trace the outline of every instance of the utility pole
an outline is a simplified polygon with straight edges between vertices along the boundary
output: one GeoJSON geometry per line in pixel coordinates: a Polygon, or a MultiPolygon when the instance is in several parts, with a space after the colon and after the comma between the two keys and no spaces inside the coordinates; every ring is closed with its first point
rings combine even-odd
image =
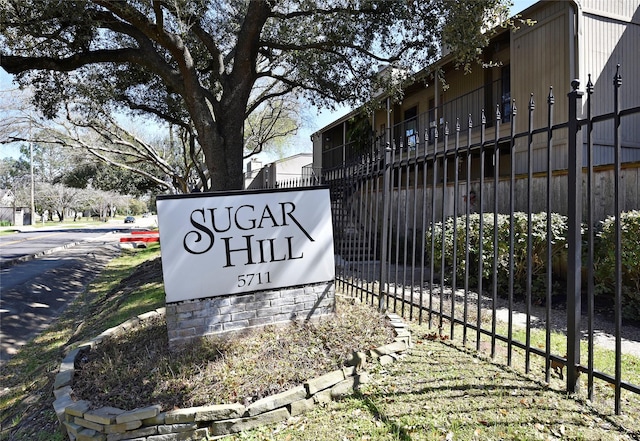
{"type": "Polygon", "coordinates": [[[31,182],[30,195],[30,225],[34,225],[35,223],[34,219],[35,217],[34,188],[34,178],[33,155],[33,146],[30,141],[30,178],[31,182]]]}
{"type": "Polygon", "coordinates": [[[31,137],[31,129],[32,123],[31,114],[30,112],[29,129],[29,137],[30,159],[30,184],[31,182],[30,191],[30,211],[31,209],[30,218],[30,225],[35,225],[35,211],[34,192],[35,194],[34,185],[34,175],[33,152],[33,143],[31,137]]]}

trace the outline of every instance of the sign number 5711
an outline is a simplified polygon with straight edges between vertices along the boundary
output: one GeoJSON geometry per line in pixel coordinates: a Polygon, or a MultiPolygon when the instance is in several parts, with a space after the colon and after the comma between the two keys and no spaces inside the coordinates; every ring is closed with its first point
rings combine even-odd
{"type": "Polygon", "coordinates": [[[265,284],[271,283],[270,272],[263,273],[254,273],[244,274],[238,275],[238,282],[237,287],[241,287],[265,284]]]}

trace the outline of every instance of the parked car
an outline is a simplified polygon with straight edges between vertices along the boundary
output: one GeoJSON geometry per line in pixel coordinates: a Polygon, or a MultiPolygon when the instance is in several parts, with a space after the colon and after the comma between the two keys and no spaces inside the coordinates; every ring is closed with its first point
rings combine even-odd
{"type": "Polygon", "coordinates": [[[124,223],[135,223],[135,218],[132,216],[126,216],[124,220],[124,223]]]}

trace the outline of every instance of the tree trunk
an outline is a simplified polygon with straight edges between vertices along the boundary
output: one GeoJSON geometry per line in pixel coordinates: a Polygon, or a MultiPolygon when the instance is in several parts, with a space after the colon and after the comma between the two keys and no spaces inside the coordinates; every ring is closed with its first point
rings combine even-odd
{"type": "Polygon", "coordinates": [[[211,137],[213,144],[207,139],[203,141],[211,148],[205,148],[205,155],[207,166],[211,174],[211,190],[239,190],[243,188],[244,124],[248,102],[256,80],[256,65],[260,43],[260,34],[267,19],[270,8],[269,2],[249,2],[247,15],[239,32],[232,72],[223,78],[223,93],[219,105],[214,105],[215,122],[209,126],[215,129],[216,135],[211,137]]]}
{"type": "Polygon", "coordinates": [[[219,161],[223,167],[226,174],[225,181],[226,184],[214,185],[213,189],[235,190],[239,190],[243,188],[244,181],[243,176],[243,151],[244,147],[243,134],[243,117],[237,118],[234,116],[225,124],[220,125],[220,131],[223,138],[223,142],[225,151],[225,162],[219,161]]]}
{"type": "Polygon", "coordinates": [[[226,106],[224,116],[220,122],[211,124],[205,121],[206,117],[201,119],[196,125],[198,132],[198,141],[203,149],[206,165],[210,175],[210,191],[242,190],[243,186],[243,155],[244,143],[243,138],[244,112],[245,102],[240,105],[226,106]]]}

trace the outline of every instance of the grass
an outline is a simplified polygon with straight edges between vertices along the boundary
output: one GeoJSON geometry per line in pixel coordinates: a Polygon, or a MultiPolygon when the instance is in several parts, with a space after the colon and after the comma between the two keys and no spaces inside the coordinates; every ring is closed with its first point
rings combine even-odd
{"type": "Polygon", "coordinates": [[[32,225],[17,226],[13,226],[9,224],[5,225],[0,225],[0,227],[5,227],[0,230],[0,236],[14,234],[20,231],[24,227],[31,227],[37,229],[49,227],[67,227],[78,226],[79,224],[84,225],[88,223],[98,223],[90,218],[82,218],[74,222],[73,219],[61,222],[57,221],[37,222],[32,225]]]}
{"type": "MultiPolygon", "coordinates": [[[[493,356],[495,361],[507,365],[516,366],[526,372],[532,372],[539,378],[545,378],[546,367],[544,358],[530,352],[528,356],[513,344],[510,356],[507,344],[496,338],[493,356]]],[[[593,350],[593,361],[595,370],[613,377],[615,370],[615,351],[601,347],[596,344],[593,350]]],[[[622,353],[621,358],[621,380],[640,386],[640,358],[635,354],[622,353]]],[[[603,381],[595,380],[594,387],[595,394],[593,400],[605,408],[613,409],[614,390],[611,385],[603,381]]],[[[462,296],[457,296],[455,307],[455,316],[459,319],[466,315],[468,323],[476,324],[478,320],[475,301],[467,303],[466,312],[462,296]]],[[[465,329],[458,322],[454,327],[455,340],[467,347],[476,348],[476,330],[469,328],[465,329]],[[464,335],[466,340],[462,342],[464,335]]],[[[563,332],[552,330],[550,336],[550,353],[562,356],[566,350],[566,336],[563,332]]],[[[399,296],[397,300],[389,299],[389,307],[403,311],[407,317],[417,318],[421,316],[418,306],[401,305],[403,292],[401,288],[397,290],[399,296]]],[[[530,347],[545,351],[546,331],[538,326],[530,328],[530,347]]],[[[640,396],[622,389],[622,408],[631,406],[630,413],[640,415],[640,396]]],[[[428,312],[422,311],[423,322],[431,322],[434,328],[442,326],[441,332],[450,332],[451,325],[449,321],[443,318],[441,325],[436,312],[430,318],[428,312]]],[[[492,316],[489,310],[481,310],[480,325],[485,332],[492,328],[492,316]]],[[[515,324],[512,328],[513,340],[522,343],[526,342],[526,328],[515,324]]],[[[491,354],[491,336],[482,334],[479,346],[483,354],[491,354]]],[[[586,374],[582,374],[579,378],[581,392],[577,397],[586,400],[588,387],[586,374]]],[[[496,321],[495,335],[508,336],[507,323],[496,321]]],[[[581,363],[586,366],[588,355],[588,345],[584,339],[581,343],[581,363]]],[[[450,315],[451,297],[445,296],[443,312],[450,315]]],[[[438,308],[439,298],[436,291],[434,298],[434,309],[438,308]]],[[[552,369],[550,381],[558,380],[552,369]]],[[[565,383],[563,379],[559,386],[565,383]]],[[[429,301],[424,299],[425,305],[429,301]]],[[[414,296],[416,303],[418,298],[414,296]]],[[[370,296],[367,301],[371,302],[370,296]]]]}
{"type": "MultiPolygon", "coordinates": [[[[564,384],[555,374],[549,383],[541,382],[544,358],[532,357],[528,375],[524,371],[524,353],[513,350],[511,368],[504,365],[505,348],[499,345],[495,360],[473,350],[475,343],[470,340],[466,346],[425,326],[411,322],[415,347],[394,365],[382,367],[369,364],[372,380],[352,396],[318,407],[310,412],[282,423],[227,437],[228,440],[534,440],[640,440],[640,397],[624,393],[623,415],[615,415],[609,402],[590,402],[581,395],[570,395],[563,391],[564,384]]],[[[0,397],[2,440],[61,440],[52,406],[52,382],[64,353],[75,345],[132,316],[163,305],[162,285],[157,278],[157,246],[144,250],[134,250],[113,261],[108,268],[50,329],[31,342],[0,371],[0,380],[5,390],[0,397]]],[[[154,367],[178,381],[154,379],[150,398],[162,402],[164,406],[198,404],[206,401],[251,400],[274,391],[273,384],[285,388],[311,373],[306,370],[325,358],[332,364],[340,361],[324,352],[327,347],[346,349],[343,334],[334,331],[334,327],[312,329],[296,323],[296,332],[285,332],[280,328],[269,328],[244,343],[212,340],[205,348],[211,363],[205,363],[187,348],[182,361],[168,358],[155,361],[154,367]],[[221,388],[217,397],[198,396],[195,384],[209,382],[208,387],[221,388]],[[247,359],[256,359],[265,364],[251,372],[247,359]],[[303,374],[285,379],[285,374],[295,373],[299,369],[303,374]],[[214,378],[223,380],[216,385],[214,378]]],[[[95,353],[96,381],[88,381],[88,392],[98,404],[97,395],[107,392],[100,400],[130,408],[143,393],[133,388],[135,380],[125,376],[134,373],[137,365],[124,354],[136,353],[148,356],[166,337],[159,322],[102,347],[102,357],[95,353]],[[106,384],[105,378],[121,378],[113,385],[106,384]]],[[[628,378],[640,378],[638,358],[624,358],[623,367],[628,378]]],[[[614,390],[597,382],[599,400],[609,400],[614,390]]],[[[597,350],[597,366],[611,363],[610,352],[597,350]]],[[[544,333],[533,329],[532,342],[544,342],[544,333]]],[[[554,334],[551,343],[560,351],[563,335],[554,334]]],[[[352,337],[358,341],[367,330],[350,328],[352,337]]],[[[369,329],[378,330],[383,326],[372,322],[369,329]]],[[[346,302],[346,308],[360,307],[346,302]]]]}
{"type": "Polygon", "coordinates": [[[625,419],[601,412],[549,385],[535,381],[518,371],[484,358],[449,341],[433,337],[429,330],[413,327],[414,332],[420,336],[411,352],[397,363],[383,368],[377,367],[372,375],[373,381],[361,389],[357,394],[277,425],[227,437],[228,440],[478,440],[636,440],[638,433],[624,427],[631,417],[625,419]]]}
{"type": "MultiPolygon", "coordinates": [[[[636,440],[640,438],[638,407],[628,407],[626,413],[617,416],[612,414],[611,408],[600,407],[562,391],[559,380],[547,383],[536,380],[534,375],[525,375],[521,369],[507,367],[434,333],[432,329],[414,324],[411,329],[417,337],[414,349],[394,365],[373,368],[372,383],[366,385],[355,395],[316,409],[309,413],[277,425],[227,437],[226,440],[423,440],[636,440]]],[[[543,368],[537,364],[534,369],[543,368]]]]}
{"type": "MultiPolygon", "coordinates": [[[[600,371],[609,375],[613,376],[615,372],[615,351],[607,349],[594,345],[594,366],[600,371]]],[[[636,384],[640,383],[640,359],[630,354],[624,353],[621,356],[621,378],[632,380],[636,384]]],[[[566,344],[566,338],[564,334],[557,332],[551,332],[551,353],[561,353],[565,350],[566,344]]],[[[532,346],[544,349],[546,335],[543,329],[532,329],[530,338],[532,346]]],[[[514,339],[521,341],[525,341],[525,329],[518,329],[513,332],[514,339]]],[[[588,345],[584,340],[581,344],[581,352],[583,360],[588,352],[588,345]]],[[[506,329],[502,333],[506,333],[506,329]]]]}
{"type": "MultiPolygon", "coordinates": [[[[26,226],[36,228],[36,229],[50,227],[69,227],[88,224],[102,225],[106,222],[96,218],[90,217],[79,217],[74,222],[73,217],[70,217],[61,222],[58,220],[48,220],[44,222],[38,221],[35,222],[31,225],[23,225],[26,226]]],[[[119,215],[114,217],[109,217],[108,220],[113,220],[122,222],[127,215],[119,215]]],[[[7,227],[12,226],[9,224],[4,225],[0,224],[0,227],[7,227]]],[[[16,227],[16,230],[8,230],[12,232],[18,231],[21,227],[16,227]]],[[[0,234],[4,234],[1,231],[0,234]]]]}
{"type": "Polygon", "coordinates": [[[126,309],[128,314],[135,315],[164,305],[164,296],[162,287],[157,280],[144,282],[140,285],[127,285],[128,278],[136,268],[148,261],[159,256],[159,246],[155,245],[145,249],[127,251],[119,258],[112,261],[101,275],[89,286],[84,295],[76,299],[50,327],[23,347],[18,354],[0,368],[0,439],[33,441],[62,439],[57,428],[57,420],[53,410],[53,384],[60,362],[67,352],[79,343],[93,337],[109,327],[122,322],[122,310],[126,309]]]}
{"type": "MultiPolygon", "coordinates": [[[[509,366],[529,374],[536,380],[546,380],[546,367],[544,358],[532,353],[528,357],[524,350],[512,346],[510,358],[507,344],[497,339],[492,362],[509,366]]],[[[597,408],[608,415],[613,412],[615,391],[611,384],[595,379],[593,387],[593,399],[588,398],[588,377],[584,373],[579,376],[579,392],[572,397],[597,408]]],[[[627,418],[625,425],[631,427],[640,440],[640,396],[623,389],[621,395],[622,419],[627,418]]],[[[594,345],[593,354],[594,370],[613,376],[615,371],[615,351],[594,345]]],[[[623,353],[621,357],[621,378],[636,385],[640,385],[640,358],[631,354],[623,353]]],[[[454,326],[455,342],[465,349],[476,347],[476,330],[467,329],[467,340],[463,345],[461,341],[464,330],[461,324],[454,326]]],[[[566,346],[566,336],[563,332],[551,331],[550,353],[555,354],[564,354],[566,346]]],[[[546,338],[546,330],[538,328],[530,328],[530,345],[544,351],[546,338]]],[[[566,380],[562,378],[554,371],[550,370],[549,384],[561,391],[566,390],[566,380]]],[[[489,357],[491,353],[491,337],[482,334],[480,344],[480,355],[489,357]]],[[[513,341],[526,342],[526,328],[513,326],[513,341]]],[[[491,329],[491,314],[482,312],[481,321],[483,329],[491,329]]],[[[508,335],[508,327],[506,323],[496,322],[496,335],[508,335]]],[[[586,364],[588,349],[586,341],[581,341],[581,363],[586,364]]],[[[406,315],[418,318],[419,314],[417,306],[412,310],[407,306],[406,315]]],[[[450,322],[443,320],[441,332],[449,332],[450,322]]],[[[438,316],[434,315],[432,323],[435,329],[438,325],[438,316]]],[[[462,317],[462,312],[456,305],[456,317],[462,317]]],[[[468,321],[476,322],[475,315],[468,321]]],[[[566,369],[563,368],[563,374],[566,379],[566,369]]],[[[428,322],[426,314],[423,321],[428,322]]]]}
{"type": "MultiPolygon", "coordinates": [[[[582,373],[579,377],[579,391],[575,398],[584,401],[608,414],[614,409],[615,392],[612,384],[596,379],[594,380],[592,401],[587,399],[588,379],[586,374],[582,373]]],[[[634,416],[635,420],[628,420],[625,425],[633,427],[640,437],[640,423],[637,419],[640,415],[640,396],[623,389],[621,393],[622,419],[634,416]]],[[[593,351],[593,357],[594,369],[613,377],[615,372],[615,351],[596,346],[593,351]]],[[[621,356],[621,378],[634,384],[640,384],[640,358],[624,352],[621,356]]],[[[544,358],[531,354],[529,370],[537,377],[544,378],[545,366],[544,358]]],[[[566,338],[564,334],[557,332],[551,332],[551,343],[552,353],[562,353],[566,345],[566,338]]],[[[543,349],[545,340],[545,331],[538,329],[531,329],[531,346],[543,349]]],[[[516,350],[512,358],[512,365],[525,368],[525,354],[523,350],[516,350]]],[[[551,383],[561,390],[566,387],[564,379],[552,371],[551,383]]],[[[517,328],[514,332],[514,339],[525,342],[525,331],[517,328]]],[[[585,365],[588,349],[587,343],[582,340],[581,345],[582,360],[585,365]]],[[[495,359],[499,362],[506,363],[506,347],[501,345],[502,354],[495,359]]],[[[566,368],[562,371],[566,377],[566,368]]]]}

